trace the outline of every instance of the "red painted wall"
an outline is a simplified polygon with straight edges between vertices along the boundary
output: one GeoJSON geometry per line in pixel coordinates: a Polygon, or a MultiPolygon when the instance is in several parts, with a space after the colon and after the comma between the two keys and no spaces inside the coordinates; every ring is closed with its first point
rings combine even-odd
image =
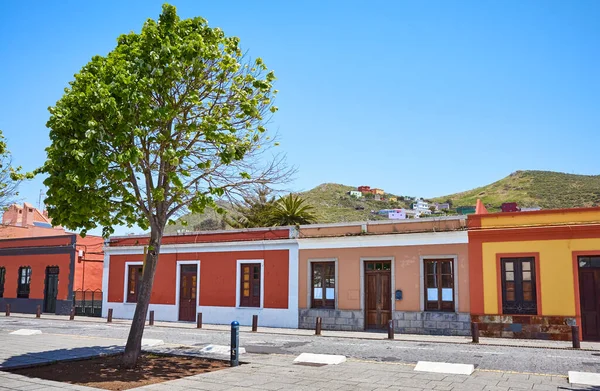
{"type": "MultiPolygon", "coordinates": [[[[288,308],[289,270],[289,250],[267,250],[265,251],[214,252],[168,254],[163,254],[159,257],[151,299],[151,304],[169,304],[174,305],[176,300],[176,262],[187,260],[200,260],[200,306],[219,306],[234,307],[236,303],[236,277],[237,260],[243,260],[264,259],[264,308],[288,308]]],[[[108,302],[123,302],[125,262],[142,261],[142,255],[115,255],[110,257],[109,283],[108,302]]]]}
{"type": "MultiPolygon", "coordinates": [[[[239,231],[212,233],[184,234],[185,235],[168,235],[163,237],[162,241],[162,245],[171,244],[215,243],[238,241],[272,240],[277,239],[289,239],[289,228],[275,228],[255,231],[239,231]]],[[[131,246],[144,245],[148,243],[148,236],[133,236],[135,237],[112,238],[110,242],[110,247],[121,246],[131,246]]]]}
{"type": "Polygon", "coordinates": [[[103,249],[103,245],[104,241],[102,237],[88,235],[84,238],[77,236],[76,249],[77,249],[74,280],[74,290],[102,290],[103,268],[103,262],[104,258],[103,249]],[[79,249],[84,252],[83,257],[79,257],[79,249]]]}
{"type": "MultiPolygon", "coordinates": [[[[59,283],[57,300],[68,300],[69,288],[71,254],[67,253],[64,254],[44,254],[22,255],[0,255],[0,267],[5,267],[6,269],[4,292],[4,298],[16,298],[19,274],[19,267],[24,266],[30,266],[32,270],[30,284],[30,299],[44,299],[45,273],[47,266],[59,266],[59,283]]],[[[58,238],[44,238],[13,240],[0,240],[0,248],[20,248],[50,246],[69,246],[71,243],[71,236],[62,236],[58,238]]]]}

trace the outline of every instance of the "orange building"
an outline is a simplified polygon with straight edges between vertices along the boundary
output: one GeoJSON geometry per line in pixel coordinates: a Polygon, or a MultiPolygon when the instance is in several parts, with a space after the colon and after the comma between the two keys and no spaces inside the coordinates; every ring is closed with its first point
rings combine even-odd
{"type": "Polygon", "coordinates": [[[72,233],[68,233],[61,227],[54,227],[46,213],[38,210],[26,202],[23,206],[13,204],[4,212],[0,229],[0,308],[10,303],[12,312],[34,313],[40,304],[42,312],[61,314],[68,314],[74,304],[79,314],[92,312],[83,307],[97,306],[97,316],[101,307],[103,266],[103,238],[96,236],[88,236],[84,238],[72,233]],[[95,303],[89,301],[94,291],[95,303]],[[87,304],[83,302],[82,298],[88,298],[87,304]],[[87,296],[82,295],[84,291],[88,292],[87,296]],[[73,301],[77,295],[77,302],[73,301]]]}
{"type": "Polygon", "coordinates": [[[411,220],[330,224],[301,226],[298,239],[299,251],[299,277],[298,284],[299,316],[299,328],[314,328],[316,318],[321,316],[324,329],[349,330],[384,329],[392,319],[396,331],[406,333],[461,335],[470,335],[469,281],[466,218],[462,216],[411,220]]]}
{"type": "Polygon", "coordinates": [[[102,261],[97,262],[88,267],[88,262],[101,255],[87,254],[85,248],[102,251],[102,238],[85,237],[85,245],[78,243],[78,236],[74,234],[65,234],[57,236],[47,236],[6,239],[0,240],[0,307],[4,308],[6,304],[10,304],[12,312],[35,313],[38,305],[43,312],[58,314],[68,314],[74,304],[74,292],[78,289],[101,289],[102,261]]]}
{"type": "MultiPolygon", "coordinates": [[[[252,315],[258,315],[261,325],[279,327],[297,327],[298,321],[297,282],[298,278],[297,247],[293,228],[269,228],[189,233],[182,235],[168,235],[163,237],[149,309],[154,310],[156,319],[168,321],[195,321],[197,313],[201,312],[205,323],[228,324],[234,320],[246,325],[251,324],[252,315]]],[[[115,318],[132,318],[137,300],[138,289],[142,275],[144,256],[144,247],[148,242],[148,236],[112,237],[105,251],[103,315],[112,307],[115,318]]]]}
{"type": "Polygon", "coordinates": [[[600,341],[600,208],[563,209],[487,214],[484,208],[478,208],[478,214],[468,216],[470,288],[470,306],[473,321],[480,323],[479,327],[483,336],[571,340],[571,326],[578,325],[582,340],[600,341]]]}

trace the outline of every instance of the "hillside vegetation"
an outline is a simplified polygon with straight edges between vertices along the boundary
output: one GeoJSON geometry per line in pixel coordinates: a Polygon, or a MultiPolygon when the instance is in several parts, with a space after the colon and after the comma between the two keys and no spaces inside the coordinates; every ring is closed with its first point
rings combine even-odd
{"type": "MultiPolygon", "coordinates": [[[[464,192],[434,198],[429,201],[440,202],[451,201],[453,208],[461,206],[474,206],[479,197],[490,211],[498,211],[503,202],[516,202],[522,207],[531,207],[538,206],[545,209],[600,206],[600,175],[594,176],[579,175],[545,171],[518,171],[494,183],[464,192]]],[[[381,209],[408,208],[412,200],[399,196],[397,202],[379,201],[363,198],[353,198],[346,193],[356,187],[326,182],[308,191],[299,193],[310,205],[314,206],[318,223],[329,223],[374,220],[381,220],[386,218],[370,213],[381,209]]],[[[189,224],[185,227],[179,222],[166,228],[168,233],[173,233],[180,229],[197,231],[229,228],[223,221],[222,217],[210,209],[204,215],[188,215],[183,217],[189,224]]],[[[388,199],[393,194],[385,194],[384,198],[388,199]]],[[[230,209],[224,204],[220,205],[226,209],[230,209]]]]}
{"type": "Polygon", "coordinates": [[[530,207],[537,206],[546,209],[600,206],[600,175],[593,176],[570,174],[546,171],[517,171],[494,183],[468,191],[435,198],[434,201],[452,200],[453,207],[475,205],[478,198],[491,210],[499,210],[502,202],[516,202],[523,207],[530,207]]]}

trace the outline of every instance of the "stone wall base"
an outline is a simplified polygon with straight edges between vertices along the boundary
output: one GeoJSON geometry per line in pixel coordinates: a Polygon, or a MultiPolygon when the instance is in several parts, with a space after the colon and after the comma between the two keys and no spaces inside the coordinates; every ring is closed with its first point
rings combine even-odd
{"type": "Polygon", "coordinates": [[[479,323],[480,336],[485,337],[519,338],[524,339],[538,339],[547,340],[570,341],[572,337],[571,330],[571,326],[576,325],[576,321],[575,317],[555,316],[519,315],[472,315],[472,321],[479,323]]]}
{"type": "MultiPolygon", "coordinates": [[[[11,308],[11,312],[18,313],[24,313],[35,314],[37,310],[37,306],[40,305],[43,312],[44,309],[44,299],[9,298],[0,298],[0,312],[4,312],[6,308],[6,304],[10,304],[11,308]]],[[[56,300],[56,308],[55,315],[68,315],[73,305],[72,301],[68,300],[56,300]]]]}
{"type": "Polygon", "coordinates": [[[315,329],[317,316],[322,318],[322,330],[328,330],[355,331],[364,331],[364,315],[363,311],[357,310],[344,310],[322,309],[299,309],[299,328],[308,329],[315,329]]]}
{"type": "Polygon", "coordinates": [[[471,334],[470,326],[471,318],[468,313],[440,312],[405,312],[395,311],[394,316],[395,333],[403,334],[401,333],[410,334],[445,335],[470,336],[471,334]]]}
{"type": "MultiPolygon", "coordinates": [[[[397,311],[393,314],[395,333],[402,334],[453,335],[466,336],[470,335],[470,315],[466,313],[420,312],[403,312],[397,311]]],[[[364,331],[364,312],[360,310],[305,309],[299,309],[299,328],[310,329],[315,329],[316,317],[322,317],[322,330],[359,331],[364,331]]]]}

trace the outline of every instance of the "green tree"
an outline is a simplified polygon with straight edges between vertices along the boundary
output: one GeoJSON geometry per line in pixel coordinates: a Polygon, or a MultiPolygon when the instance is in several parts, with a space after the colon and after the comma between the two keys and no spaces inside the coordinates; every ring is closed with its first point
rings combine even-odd
{"type": "Polygon", "coordinates": [[[313,211],[313,207],[304,203],[307,202],[298,195],[290,194],[287,196],[279,199],[272,211],[269,219],[270,225],[275,226],[297,225],[304,224],[308,224],[312,223],[317,219],[313,211]]]}
{"type": "Polygon", "coordinates": [[[245,196],[256,186],[284,181],[290,174],[281,155],[266,153],[275,144],[266,136],[265,127],[270,115],[277,110],[272,101],[277,91],[273,89],[274,75],[259,58],[252,61],[243,54],[237,37],[227,37],[219,28],[212,28],[200,17],[182,20],[177,16],[175,7],[165,4],[158,20],[148,19],[139,34],[133,32],[119,37],[116,48],[105,56],[96,56],[82,68],[55,106],[50,108],[49,123],[51,144],[47,149],[47,161],[39,171],[48,175],[44,183],[48,187],[46,203],[53,222],[82,232],[102,226],[104,236],[112,235],[114,225],[138,226],[150,230],[142,282],[122,364],[129,368],[135,366],[139,353],[161,242],[166,224],[186,212],[200,213],[208,206],[221,213],[215,198],[245,196]]]}
{"type": "Polygon", "coordinates": [[[4,210],[13,203],[15,202],[18,195],[18,188],[21,182],[25,179],[29,179],[33,177],[33,173],[22,173],[22,167],[13,167],[12,162],[12,155],[9,150],[2,132],[0,129],[0,210],[4,210]]]}
{"type": "Polygon", "coordinates": [[[238,201],[233,203],[233,211],[230,217],[226,217],[226,221],[232,228],[244,228],[265,227],[271,225],[270,220],[276,202],[275,197],[271,196],[272,191],[266,187],[260,187],[255,190],[255,194],[245,198],[240,202],[238,201]]]}

